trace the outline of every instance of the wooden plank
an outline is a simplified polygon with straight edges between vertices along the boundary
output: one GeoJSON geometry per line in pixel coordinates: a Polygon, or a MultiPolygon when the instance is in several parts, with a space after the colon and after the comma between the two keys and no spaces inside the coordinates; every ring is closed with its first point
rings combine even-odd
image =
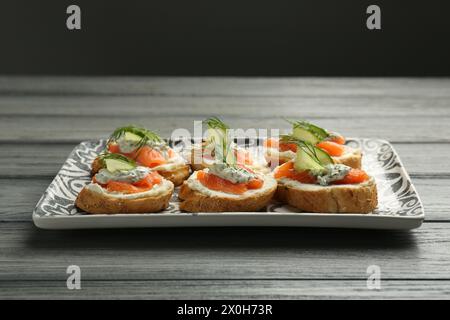
{"type": "MultiPolygon", "coordinates": [[[[365,280],[352,281],[348,280],[296,280],[283,281],[277,280],[265,280],[261,281],[249,280],[201,280],[191,281],[187,280],[165,281],[97,281],[81,280],[81,290],[68,290],[65,281],[0,281],[0,299],[361,299],[446,299],[450,290],[450,281],[382,280],[380,290],[368,290],[365,280]]],[[[166,310],[174,314],[178,309],[166,310]]],[[[280,313],[274,310],[274,314],[280,313]]]]}
{"type": "MultiPolygon", "coordinates": [[[[0,138],[0,142],[41,141],[74,142],[96,139],[107,136],[116,127],[131,123],[136,123],[151,128],[166,137],[170,137],[174,129],[183,128],[193,132],[195,120],[200,121],[208,116],[215,115],[206,112],[203,117],[191,116],[186,114],[177,116],[143,116],[125,115],[121,117],[110,117],[106,115],[102,117],[93,117],[75,116],[71,117],[59,116],[45,117],[37,119],[32,116],[0,116],[0,127],[4,133],[0,138]]],[[[449,124],[450,116],[432,117],[413,117],[406,119],[399,117],[390,117],[386,114],[386,117],[374,118],[363,118],[351,121],[343,116],[339,118],[317,119],[312,118],[318,125],[341,132],[345,132],[346,136],[352,137],[379,138],[395,142],[450,142],[450,128],[449,124]]],[[[234,128],[254,128],[257,124],[257,129],[276,128],[288,130],[290,129],[286,122],[281,118],[258,116],[256,123],[254,114],[224,117],[225,122],[232,123],[234,128]]]]}
{"type": "Polygon", "coordinates": [[[54,280],[65,281],[67,265],[80,265],[84,280],[172,280],[259,279],[263,280],[300,279],[345,279],[362,280],[367,278],[366,272],[368,265],[379,265],[384,280],[410,279],[450,280],[448,253],[450,249],[450,232],[448,223],[426,223],[419,229],[408,232],[390,232],[359,230],[288,228],[224,228],[104,230],[54,231],[37,230],[31,223],[0,223],[0,281],[54,280]]]}
{"type": "Polygon", "coordinates": [[[150,117],[161,116],[177,116],[185,114],[202,118],[207,114],[214,114],[226,117],[244,113],[254,115],[268,117],[285,117],[309,119],[314,118],[325,118],[344,117],[354,119],[366,117],[400,117],[405,118],[422,116],[429,117],[450,116],[450,97],[399,97],[385,96],[369,97],[325,96],[321,95],[308,97],[274,97],[244,96],[240,97],[230,96],[209,97],[199,96],[176,97],[170,96],[79,96],[75,95],[63,96],[45,96],[37,95],[15,96],[0,96],[0,115],[21,116],[40,118],[59,116],[94,117],[119,117],[129,115],[150,117]]]}
{"type": "Polygon", "coordinates": [[[450,80],[439,78],[235,78],[231,77],[225,78],[202,77],[194,78],[166,77],[12,77],[0,77],[0,94],[5,95],[84,95],[152,95],[179,96],[311,96],[368,96],[425,97],[435,98],[440,97],[450,97],[450,80]]]}
{"type": "Polygon", "coordinates": [[[53,178],[49,177],[48,178],[30,179],[0,179],[0,183],[4,186],[8,186],[6,188],[2,188],[2,192],[0,194],[0,222],[13,221],[31,221],[31,215],[37,203],[49,185],[53,178]]]}

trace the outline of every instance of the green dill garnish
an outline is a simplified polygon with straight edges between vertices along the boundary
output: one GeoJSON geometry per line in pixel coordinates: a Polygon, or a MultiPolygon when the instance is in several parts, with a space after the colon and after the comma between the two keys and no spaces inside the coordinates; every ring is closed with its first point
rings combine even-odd
{"type": "Polygon", "coordinates": [[[228,125],[227,125],[221,120],[217,117],[212,117],[205,120],[204,121],[204,122],[208,127],[210,129],[220,130],[224,132],[224,133],[229,129],[230,129],[228,125]]]}
{"type": "Polygon", "coordinates": [[[147,129],[133,125],[128,125],[130,126],[126,126],[118,128],[113,132],[108,140],[107,145],[118,140],[122,137],[128,132],[141,138],[135,144],[137,150],[141,149],[144,146],[148,144],[154,145],[163,143],[163,141],[157,134],[147,129]]]}
{"type": "Polygon", "coordinates": [[[318,138],[319,140],[323,140],[330,136],[329,132],[328,131],[309,122],[302,120],[293,120],[285,119],[287,122],[291,124],[295,128],[297,127],[302,128],[308,131],[318,138]]]}

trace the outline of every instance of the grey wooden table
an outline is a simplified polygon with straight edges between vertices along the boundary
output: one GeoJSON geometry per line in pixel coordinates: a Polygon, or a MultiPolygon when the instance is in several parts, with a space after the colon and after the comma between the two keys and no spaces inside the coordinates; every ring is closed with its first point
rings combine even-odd
{"type": "Polygon", "coordinates": [[[62,78],[0,77],[0,278],[0,298],[363,298],[448,298],[450,291],[450,160],[450,79],[323,79],[143,78],[62,78]],[[88,230],[80,231],[45,231],[36,229],[31,220],[31,213],[36,203],[74,146],[83,140],[105,137],[116,126],[138,122],[167,136],[176,127],[192,129],[192,121],[219,114],[235,127],[286,128],[281,117],[306,118],[350,136],[384,138],[394,143],[422,198],[426,212],[426,221],[421,228],[410,232],[396,232],[292,228],[88,230]],[[82,290],[66,289],[66,267],[72,264],[80,265],[82,272],[82,290]],[[368,290],[366,268],[373,264],[380,266],[382,274],[381,290],[368,290]]]}

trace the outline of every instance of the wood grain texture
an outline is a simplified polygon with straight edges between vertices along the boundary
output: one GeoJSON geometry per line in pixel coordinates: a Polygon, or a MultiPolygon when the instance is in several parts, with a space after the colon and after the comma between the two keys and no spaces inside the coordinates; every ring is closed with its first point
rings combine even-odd
{"type": "Polygon", "coordinates": [[[84,280],[126,280],[263,279],[367,279],[366,268],[374,264],[380,266],[384,279],[450,279],[448,254],[450,247],[447,223],[426,223],[421,228],[408,232],[297,228],[179,228],[59,231],[40,231],[29,223],[0,223],[0,280],[66,280],[65,271],[68,265],[75,264],[81,267],[84,280]]]}
{"type": "Polygon", "coordinates": [[[450,155],[450,79],[284,78],[162,78],[0,77],[0,182],[4,186],[0,195],[0,298],[269,298],[446,298],[450,290],[450,258],[449,200],[450,165],[447,160],[450,155]],[[392,142],[414,182],[425,206],[427,220],[421,228],[408,232],[290,228],[237,228],[46,231],[35,229],[30,220],[34,206],[72,149],[80,141],[104,138],[117,126],[135,122],[149,127],[168,137],[173,128],[183,127],[192,130],[192,122],[212,115],[220,115],[235,127],[288,128],[282,117],[305,118],[349,136],[387,139],[392,142]],[[82,291],[70,291],[65,288],[66,267],[71,264],[81,265],[83,278],[82,291]],[[372,291],[366,288],[366,267],[371,264],[380,265],[382,272],[382,291],[372,291]]]}
{"type": "MultiPolygon", "coordinates": [[[[105,115],[101,117],[83,116],[68,117],[59,115],[37,118],[33,116],[0,116],[0,127],[8,134],[0,136],[0,142],[36,141],[77,142],[84,140],[96,139],[108,136],[113,129],[125,124],[134,123],[153,129],[163,136],[170,137],[174,129],[182,128],[193,131],[194,127],[194,121],[201,121],[209,116],[218,115],[205,110],[202,116],[191,116],[186,109],[186,113],[175,116],[141,116],[131,115],[127,113],[120,117],[112,117],[105,115]]],[[[376,118],[362,118],[354,120],[348,119],[343,115],[339,118],[334,116],[329,118],[320,119],[312,118],[308,119],[326,128],[331,128],[336,131],[345,133],[347,137],[377,138],[384,139],[394,142],[450,142],[450,128],[449,124],[450,117],[443,116],[439,117],[413,117],[406,119],[399,117],[395,118],[387,116],[376,118]]],[[[254,114],[226,116],[223,119],[234,127],[244,129],[255,128],[255,121],[254,114]]],[[[258,116],[257,129],[273,128],[290,131],[290,127],[281,117],[277,118],[258,116]]]]}
{"type": "Polygon", "coordinates": [[[384,96],[374,97],[323,96],[301,97],[280,96],[275,97],[245,96],[182,96],[178,97],[170,96],[94,96],[86,95],[50,96],[44,95],[0,96],[0,116],[31,116],[41,118],[57,116],[74,117],[122,117],[127,114],[137,116],[178,116],[187,114],[201,118],[208,114],[216,114],[226,117],[241,114],[244,109],[244,115],[258,113],[260,117],[294,117],[307,119],[312,118],[319,119],[323,118],[344,117],[354,119],[369,117],[379,118],[388,116],[406,118],[425,116],[432,117],[449,116],[449,98],[399,97],[388,97],[384,96]]]}
{"type": "MultiPolygon", "coordinates": [[[[81,284],[81,290],[68,290],[65,281],[0,281],[0,299],[43,299],[108,299],[112,297],[118,299],[165,299],[169,297],[174,299],[312,299],[440,299],[447,297],[450,291],[450,281],[382,280],[380,290],[369,290],[366,285],[366,280],[291,280],[287,281],[273,280],[200,280],[191,281],[187,280],[165,281],[95,281],[83,280],[81,284]]],[[[176,309],[167,311],[175,314],[176,309]]],[[[180,302],[181,306],[185,304],[180,302]]]]}
{"type": "Polygon", "coordinates": [[[450,79],[382,78],[236,78],[230,77],[226,78],[200,77],[195,78],[185,77],[95,77],[0,77],[0,95],[58,95],[62,96],[73,95],[104,95],[108,96],[121,95],[150,95],[173,96],[278,96],[310,96],[314,97],[327,96],[344,96],[348,97],[361,96],[371,96],[412,97],[431,98],[450,97],[449,86],[450,88],[450,79]]]}

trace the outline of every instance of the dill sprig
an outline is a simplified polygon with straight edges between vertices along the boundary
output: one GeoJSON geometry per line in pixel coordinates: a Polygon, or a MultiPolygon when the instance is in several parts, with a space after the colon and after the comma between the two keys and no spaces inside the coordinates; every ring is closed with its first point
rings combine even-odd
{"type": "Polygon", "coordinates": [[[144,146],[148,144],[154,145],[155,144],[160,144],[164,141],[157,134],[147,129],[133,125],[129,125],[127,126],[121,127],[114,130],[114,131],[111,135],[108,140],[107,145],[118,140],[128,132],[140,137],[140,140],[136,141],[136,151],[139,150],[144,146]]]}
{"type": "Polygon", "coordinates": [[[228,125],[225,124],[222,120],[217,117],[212,117],[205,120],[204,119],[204,123],[208,126],[209,129],[220,130],[224,132],[225,132],[229,129],[230,129],[228,125]]]}

